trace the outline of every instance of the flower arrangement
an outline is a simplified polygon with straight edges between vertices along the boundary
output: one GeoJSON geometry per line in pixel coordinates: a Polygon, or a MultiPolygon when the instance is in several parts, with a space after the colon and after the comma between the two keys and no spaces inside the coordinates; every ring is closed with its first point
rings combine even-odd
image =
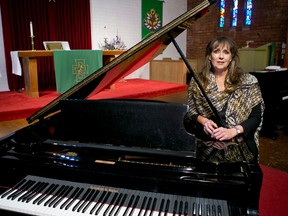
{"type": "Polygon", "coordinates": [[[124,50],[126,47],[125,43],[121,40],[121,37],[117,34],[115,38],[113,38],[109,43],[107,39],[108,38],[104,38],[104,45],[102,46],[103,50],[124,50]]]}

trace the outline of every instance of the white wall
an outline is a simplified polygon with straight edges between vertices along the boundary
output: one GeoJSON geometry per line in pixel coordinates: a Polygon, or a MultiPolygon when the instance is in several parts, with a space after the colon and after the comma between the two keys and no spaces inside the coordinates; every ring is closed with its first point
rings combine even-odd
{"type": "MultiPolygon", "coordinates": [[[[92,49],[100,49],[104,41],[104,37],[107,37],[109,42],[118,34],[125,43],[128,49],[140,41],[141,41],[141,0],[90,0],[91,10],[91,20],[92,42],[92,49]]],[[[164,0],[163,7],[163,25],[168,23],[183,13],[187,11],[187,0],[164,0]]],[[[7,91],[8,89],[7,77],[5,59],[1,15],[0,17],[0,71],[0,91],[7,91]]],[[[149,64],[147,64],[127,77],[128,78],[138,78],[149,79],[149,64]]],[[[166,48],[165,52],[157,57],[157,59],[161,59],[164,57],[168,57],[174,59],[179,59],[179,55],[172,44],[166,48]]],[[[186,31],[179,35],[176,40],[184,53],[186,53],[186,31]]]]}
{"type": "MultiPolygon", "coordinates": [[[[125,43],[128,49],[129,48],[141,41],[141,0],[125,0],[121,1],[117,0],[90,0],[91,8],[91,19],[92,41],[92,49],[100,49],[104,42],[104,37],[107,37],[109,42],[118,34],[125,43]]],[[[165,0],[163,4],[163,25],[168,23],[183,13],[187,11],[187,0],[165,0]]],[[[128,78],[138,78],[149,79],[149,64],[147,64],[127,77],[128,78]]],[[[171,43],[166,49],[164,53],[158,56],[156,59],[161,59],[164,57],[168,57],[174,59],[179,59],[179,55],[173,45],[171,43]]],[[[183,52],[186,53],[186,31],[179,35],[176,40],[183,52]]]]}
{"type": "Polygon", "coordinates": [[[8,86],[7,75],[6,70],[6,66],[4,50],[3,35],[2,23],[1,10],[0,11],[0,26],[1,24],[0,33],[0,92],[3,91],[9,91],[8,86]]]}

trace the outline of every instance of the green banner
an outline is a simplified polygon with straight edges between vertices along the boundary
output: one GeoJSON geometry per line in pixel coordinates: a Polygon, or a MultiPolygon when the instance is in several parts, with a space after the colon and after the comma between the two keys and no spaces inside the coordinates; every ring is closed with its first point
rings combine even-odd
{"type": "Polygon", "coordinates": [[[163,13],[163,1],[161,0],[142,0],[142,39],[146,37],[150,34],[156,31],[162,27],[163,13]]]}
{"type": "Polygon", "coordinates": [[[66,91],[76,84],[84,79],[88,76],[93,73],[97,70],[102,67],[103,63],[103,54],[102,50],[58,50],[54,52],[54,62],[56,82],[56,89],[58,93],[62,93],[66,91]]]}

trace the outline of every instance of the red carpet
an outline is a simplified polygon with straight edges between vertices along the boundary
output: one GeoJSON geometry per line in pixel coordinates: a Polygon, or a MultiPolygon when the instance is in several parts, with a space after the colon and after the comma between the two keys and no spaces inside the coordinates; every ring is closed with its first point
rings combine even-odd
{"type": "MultiPolygon", "coordinates": [[[[181,91],[186,90],[187,86],[182,84],[171,83],[165,82],[148,80],[140,79],[129,79],[115,84],[115,88],[111,89],[107,89],[97,94],[90,97],[89,99],[95,99],[118,98],[136,98],[141,99],[155,97],[167,94],[181,91]]],[[[40,98],[30,98],[26,96],[23,92],[0,92],[0,121],[5,121],[26,118],[33,114],[35,112],[43,107],[57,97],[59,95],[54,91],[44,91],[40,93],[40,98]]]]}
{"type": "Polygon", "coordinates": [[[260,216],[288,216],[288,210],[286,209],[288,202],[288,173],[283,172],[278,170],[261,165],[261,168],[263,172],[263,181],[260,196],[259,211],[260,209],[260,216]]]}

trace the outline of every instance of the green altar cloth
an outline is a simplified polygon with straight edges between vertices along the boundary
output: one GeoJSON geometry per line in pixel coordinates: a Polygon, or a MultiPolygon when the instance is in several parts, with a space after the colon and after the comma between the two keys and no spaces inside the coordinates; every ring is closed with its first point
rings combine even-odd
{"type": "Polygon", "coordinates": [[[54,63],[56,82],[56,89],[58,93],[63,93],[72,87],[79,82],[93,73],[103,66],[103,54],[102,50],[54,50],[54,63]]]}

